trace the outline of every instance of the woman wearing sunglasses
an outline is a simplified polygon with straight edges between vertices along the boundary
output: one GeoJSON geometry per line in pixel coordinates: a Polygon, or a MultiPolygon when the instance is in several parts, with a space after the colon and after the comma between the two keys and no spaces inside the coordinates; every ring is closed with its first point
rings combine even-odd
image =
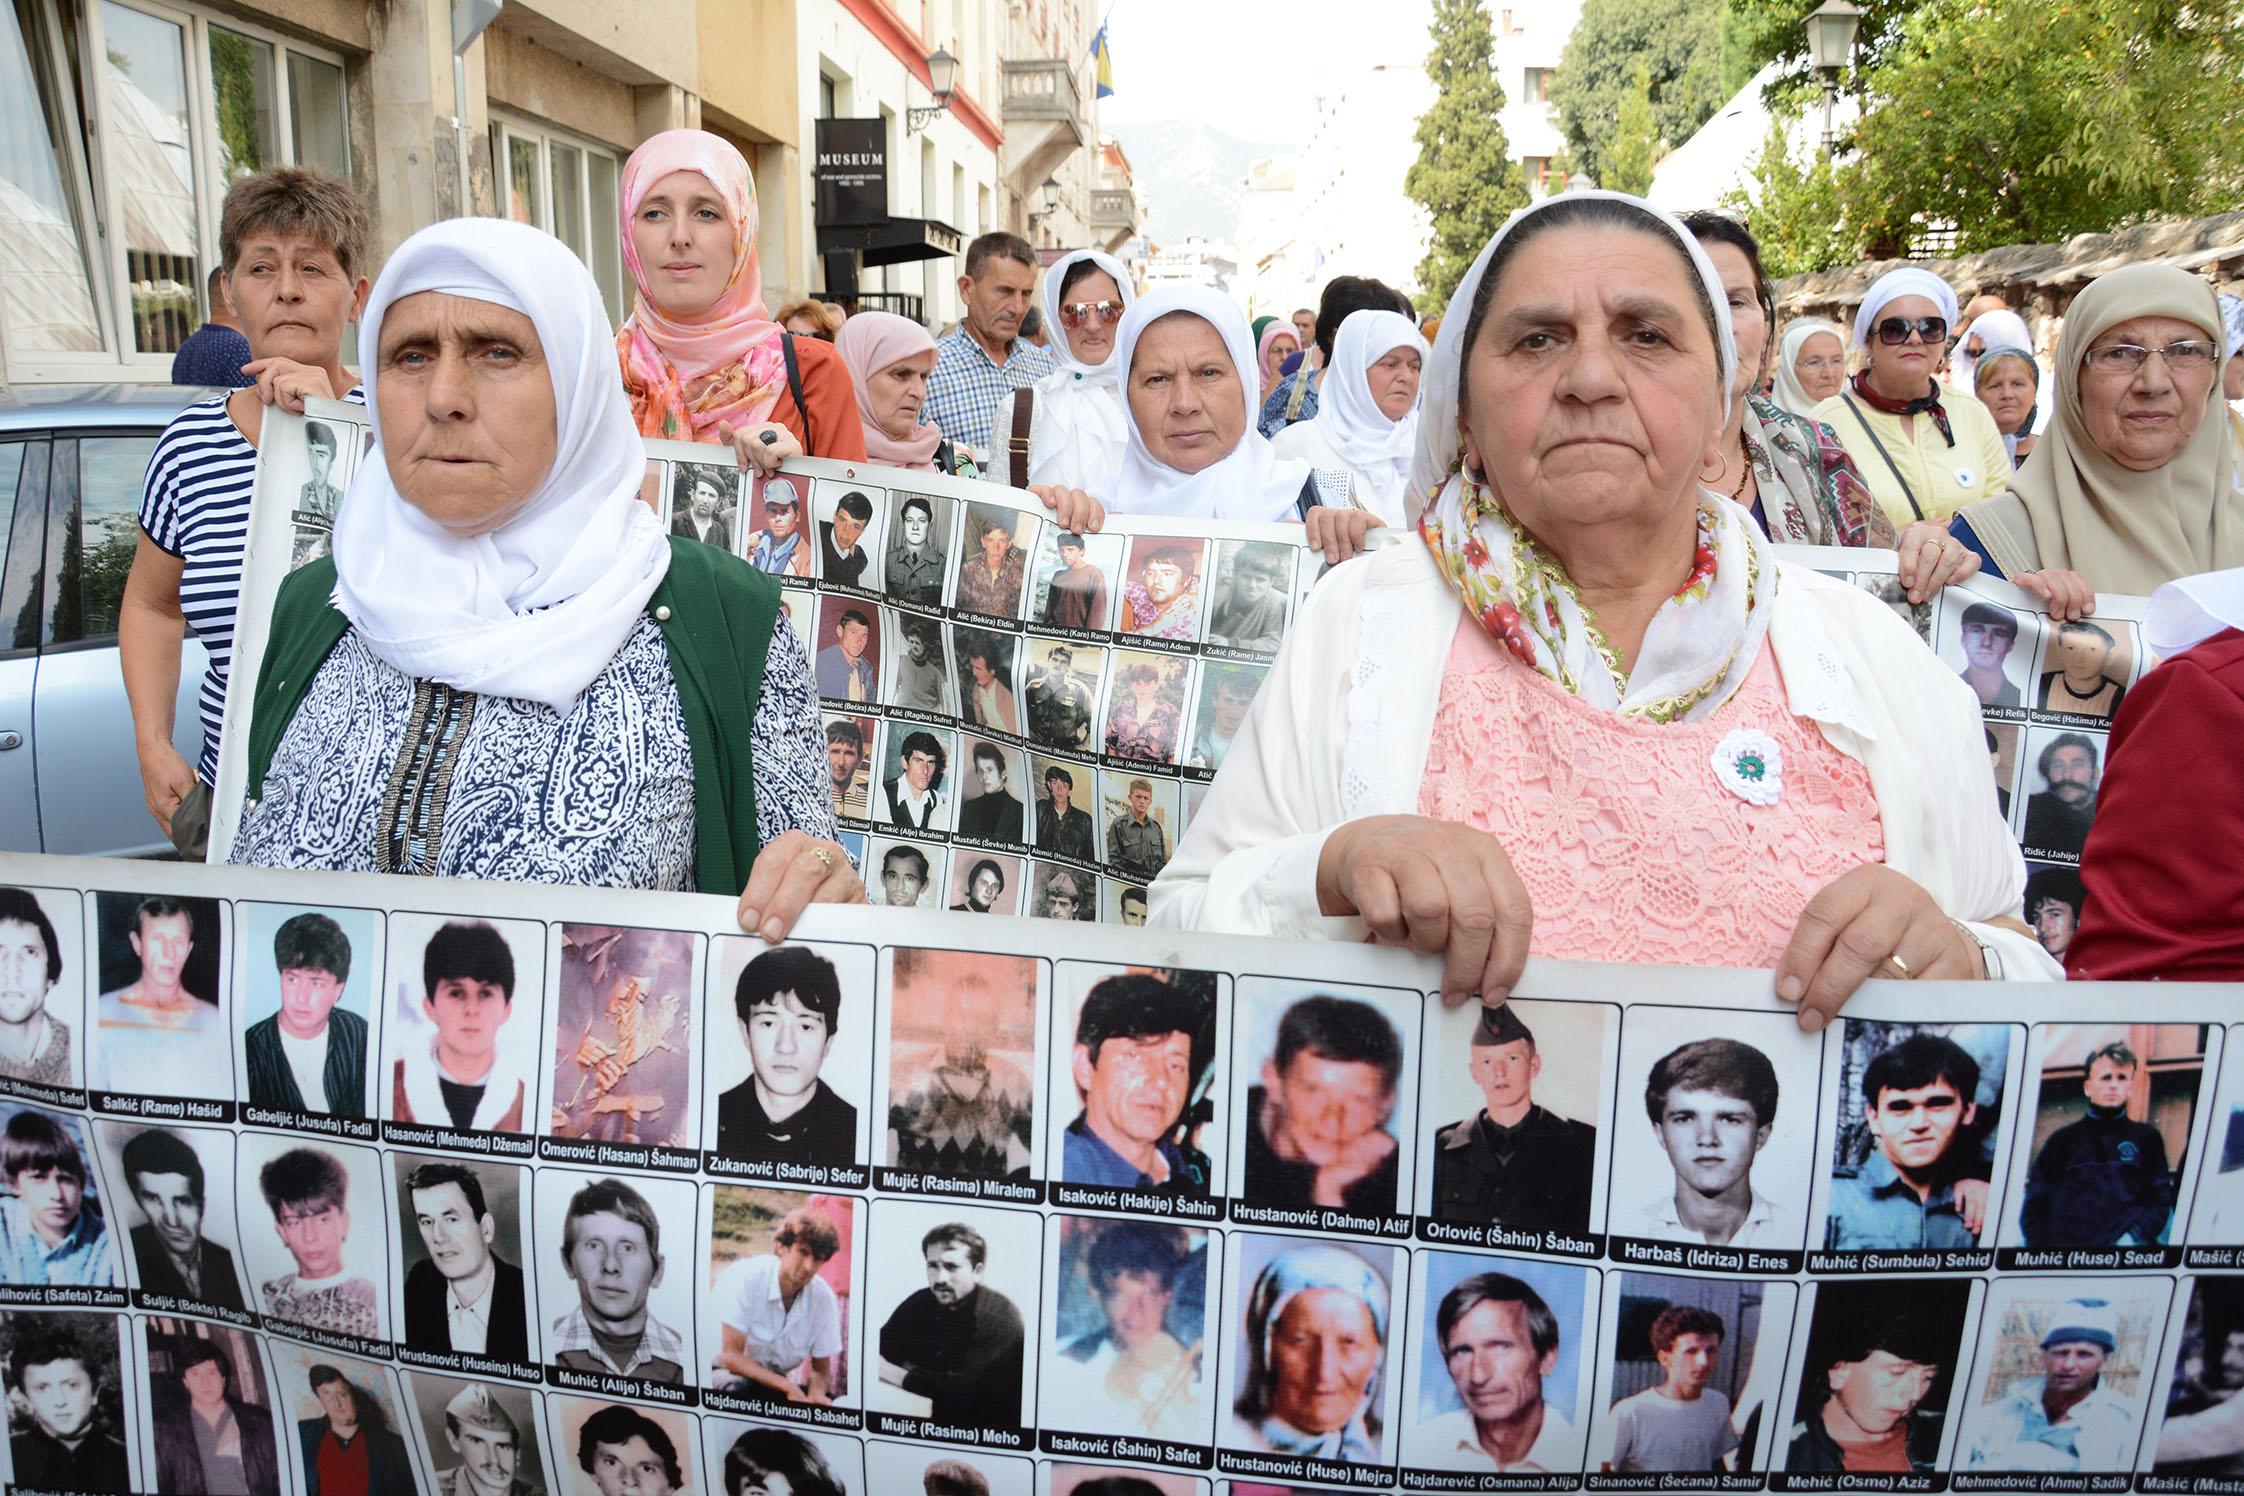
{"type": "Polygon", "coordinates": [[[1000,401],[993,417],[991,479],[1016,487],[1045,486],[1085,489],[1118,467],[1127,442],[1118,371],[1112,360],[1121,319],[1132,298],[1130,277],[1118,261],[1101,252],[1084,248],[1064,256],[1043,274],[1045,323],[1059,335],[1051,349],[1058,367],[1031,387],[1013,391],[1000,401]]]}
{"type": "MultiPolygon", "coordinates": [[[[1954,290],[1932,273],[1913,267],[1891,271],[1873,283],[1855,319],[1852,339],[1867,361],[1843,391],[1817,405],[1813,416],[1833,430],[1897,530],[1920,520],[1944,520],[1965,504],[1992,497],[2008,488],[2012,466],[1994,418],[1975,398],[1943,388],[1936,377],[1959,313],[1954,290]]],[[[1911,582],[1909,551],[1903,550],[1903,581],[1911,582]]]]}
{"type": "MultiPolygon", "coordinates": [[[[2177,578],[2244,565],[2244,476],[2238,472],[2232,425],[2221,408],[2226,348],[2216,297],[2205,280],[2173,266],[2135,264],[2100,277],[2081,292],[2068,311],[2057,350],[2052,420],[2032,456],[2013,478],[2010,493],[1961,509],[1950,529],[1971,554],[1933,570],[1929,586],[1969,576],[1977,564],[2033,593],[2060,620],[2092,613],[2098,591],[2142,596],[2177,578]]],[[[1906,573],[1915,534],[1904,533],[1900,548],[1906,573]]]]}

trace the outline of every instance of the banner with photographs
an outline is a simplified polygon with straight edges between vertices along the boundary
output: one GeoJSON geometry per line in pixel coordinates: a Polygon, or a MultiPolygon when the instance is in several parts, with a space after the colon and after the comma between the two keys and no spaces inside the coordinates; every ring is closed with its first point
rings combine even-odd
{"type": "Polygon", "coordinates": [[[1776,550],[1786,560],[1859,585],[1891,605],[1980,698],[1999,807],[2020,842],[2030,878],[2019,915],[2061,962],[2080,919],[2085,893],[2079,870],[2083,847],[2094,816],[2112,722],[2127,691],[2157,662],[2140,632],[2147,599],[2099,593],[2093,617],[2062,622],[2047,617],[2037,599],[2011,584],[1985,575],[1948,588],[1927,604],[1910,604],[1897,576],[1897,557],[1890,551],[1784,546],[1776,550]]]}
{"type": "MultiPolygon", "coordinates": [[[[784,612],[821,695],[834,807],[876,904],[1140,924],[1149,883],[1174,852],[1321,563],[1298,525],[1112,519],[1095,535],[1067,533],[1031,493],[931,474],[806,458],[761,481],[742,473],[728,448],[650,441],[643,496],[673,534],[722,547],[781,580],[784,612]]],[[[261,449],[233,665],[235,679],[256,680],[272,598],[286,572],[324,553],[335,504],[312,501],[348,481],[336,453],[364,453],[368,414],[362,406],[312,401],[305,419],[274,411],[261,449]]],[[[231,846],[245,784],[247,688],[230,696],[213,826],[213,861],[231,846]]]]}
{"type": "Polygon", "coordinates": [[[2244,1059],[2228,1055],[2244,988],[1874,983],[1823,1033],[1803,1033],[1760,973],[1537,963],[1503,1009],[1443,1006],[1433,963],[1404,951],[818,907],[780,947],[740,935],[720,898],[23,856],[0,863],[0,1361],[11,1490],[448,1493],[1126,1496],[1341,1490],[2244,1491],[2244,1059]]]}

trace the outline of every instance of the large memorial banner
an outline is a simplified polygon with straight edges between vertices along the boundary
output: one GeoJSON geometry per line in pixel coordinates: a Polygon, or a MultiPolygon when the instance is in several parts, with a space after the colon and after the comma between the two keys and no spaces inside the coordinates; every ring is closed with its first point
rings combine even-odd
{"type": "MultiPolygon", "coordinates": [[[[741,473],[729,448],[651,441],[643,496],[673,533],[725,548],[780,579],[784,612],[822,700],[834,809],[875,901],[894,906],[1142,923],[1146,886],[1173,853],[1321,563],[1300,526],[1112,519],[1095,535],[1068,533],[1033,494],[982,482],[808,458],[761,482],[741,473]]],[[[272,599],[289,570],[324,553],[336,503],[304,499],[321,482],[341,493],[371,440],[363,406],[313,401],[302,419],[276,410],[260,452],[233,665],[235,679],[256,681],[272,599]]],[[[214,861],[231,845],[246,782],[247,687],[230,696],[213,831],[214,861]]]]}
{"type": "Polygon", "coordinates": [[[725,898],[24,856],[0,857],[0,1336],[11,1490],[998,1493],[1025,1496],[1356,1490],[2244,1490],[2244,1062],[2230,1055],[2238,987],[1873,983],[1822,1033],[1803,1033],[1763,973],[1536,963],[1503,1010],[1443,1006],[1433,964],[1408,952],[889,909],[815,908],[781,947],[740,935],[725,898]]]}

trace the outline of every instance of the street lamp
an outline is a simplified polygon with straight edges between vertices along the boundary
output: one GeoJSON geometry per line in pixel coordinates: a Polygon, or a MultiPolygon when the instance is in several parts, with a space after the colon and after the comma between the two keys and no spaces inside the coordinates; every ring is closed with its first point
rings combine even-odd
{"type": "Polygon", "coordinates": [[[1846,0],[1827,0],[1803,20],[1810,63],[1819,75],[1825,98],[1823,141],[1824,154],[1829,157],[1834,143],[1833,113],[1840,75],[1851,63],[1863,8],[1846,0]]]}
{"type": "Polygon", "coordinates": [[[1055,215],[1058,208],[1061,192],[1060,183],[1048,175],[1037,190],[1037,206],[1031,208],[1027,215],[1029,230],[1034,233],[1039,222],[1047,222],[1055,215]]]}
{"type": "Polygon", "coordinates": [[[937,118],[947,112],[955,87],[959,61],[940,46],[927,60],[930,90],[933,100],[932,106],[915,106],[908,108],[907,133],[921,132],[937,118]]]}

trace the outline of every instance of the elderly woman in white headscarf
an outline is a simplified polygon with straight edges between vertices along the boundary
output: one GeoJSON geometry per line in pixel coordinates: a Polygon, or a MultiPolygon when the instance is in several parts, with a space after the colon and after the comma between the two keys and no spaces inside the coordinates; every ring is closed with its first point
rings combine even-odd
{"type": "Polygon", "coordinates": [[[1281,458],[1254,426],[1254,350],[1246,318],[1234,301],[1211,288],[1181,287],[1141,297],[1123,317],[1114,359],[1123,381],[1126,446],[1117,468],[1089,490],[1113,514],[1306,523],[1311,545],[1335,563],[1353,556],[1379,520],[1367,511],[1323,505],[1310,464],[1281,458]]]}
{"type": "Polygon", "coordinates": [[[1925,519],[1944,519],[1961,506],[1996,495],[2007,488],[2012,467],[1991,415],[1973,396],[1943,389],[1936,375],[1958,317],[1953,289],[1929,271],[1908,266],[1887,273],[1873,283],[1854,320],[1853,343],[1866,360],[1846,389],[1817,406],[1813,417],[1831,427],[1897,528],[1925,519]]]}
{"type": "Polygon", "coordinates": [[[1803,317],[1786,324],[1780,336],[1771,396],[1783,412],[1811,420],[1816,407],[1842,390],[1846,382],[1846,332],[1836,324],[1822,318],[1803,317]]]}
{"type": "MultiPolygon", "coordinates": [[[[2244,456],[2221,394],[2229,355],[2217,301],[2207,283],[2174,265],[2140,264],[2109,272],[2086,287],[2070,306],[2057,348],[2053,420],[2005,495],[1961,509],[1947,528],[1970,554],[1934,571],[1935,584],[1970,576],[1979,565],[2035,595],[2053,617],[2072,620],[2093,612],[2099,591],[2142,596],[2179,577],[2244,565],[2244,456]]],[[[1928,524],[1903,535],[1903,555],[1917,535],[1934,528],[1928,524]]]]}
{"type": "Polygon", "coordinates": [[[1347,473],[1353,502],[1389,526],[1406,522],[1405,490],[1416,439],[1418,397],[1427,345],[1410,318],[1388,310],[1363,310],[1348,315],[1335,335],[1333,358],[1327,366],[1317,416],[1287,427],[1269,440],[1277,458],[1305,460],[1315,469],[1347,473]]]}
{"type": "Polygon", "coordinates": [[[1736,352],[1720,275],[1683,226],[1639,199],[1582,191],[1518,213],[1479,256],[1449,306],[1429,367],[1412,493],[1424,497],[1417,542],[1389,545],[1325,578],[1310,595],[1200,811],[1151,892],[1155,924],[1292,938],[1379,939],[1442,955],[1447,998],[1507,996],[1528,956],[1773,969],[1773,989],[1818,1028],[1866,978],[2055,978],[2057,966],[2016,920],[2026,875],[1988,776],[1977,698],[1891,610],[1864,591],[1780,561],[1740,507],[1701,484],[1729,430],[1736,352]]]}
{"type": "Polygon", "coordinates": [[[1369,1465],[1381,1464],[1387,1332],[1391,1317],[1389,1284],[1365,1258],[1339,1245],[1305,1245],[1281,1251],[1263,1267],[1246,1296],[1243,1336],[1248,1352],[1248,1373],[1224,1444],[1229,1447],[1369,1465]]]}
{"type": "Polygon", "coordinates": [[[612,337],[597,288],[577,257],[551,236],[512,222],[455,218],[416,233],[391,256],[360,322],[360,354],[375,438],[336,519],[332,558],[296,570],[279,590],[250,720],[248,798],[231,860],[256,865],[742,894],[742,925],[776,940],[809,901],[861,902],[863,889],[834,833],[820,720],[803,647],[780,612],[777,583],[717,548],[670,537],[638,495],[646,454],[615,372],[612,337]]]}
{"type": "Polygon", "coordinates": [[[1134,297],[1131,278],[1120,262],[1099,250],[1081,249],[1062,257],[1043,273],[1045,325],[1054,332],[1055,370],[1029,388],[1013,391],[1000,401],[993,419],[992,459],[985,477],[1020,488],[1043,484],[1087,491],[1118,467],[1127,442],[1115,349],[1121,321],[1134,297]]]}

